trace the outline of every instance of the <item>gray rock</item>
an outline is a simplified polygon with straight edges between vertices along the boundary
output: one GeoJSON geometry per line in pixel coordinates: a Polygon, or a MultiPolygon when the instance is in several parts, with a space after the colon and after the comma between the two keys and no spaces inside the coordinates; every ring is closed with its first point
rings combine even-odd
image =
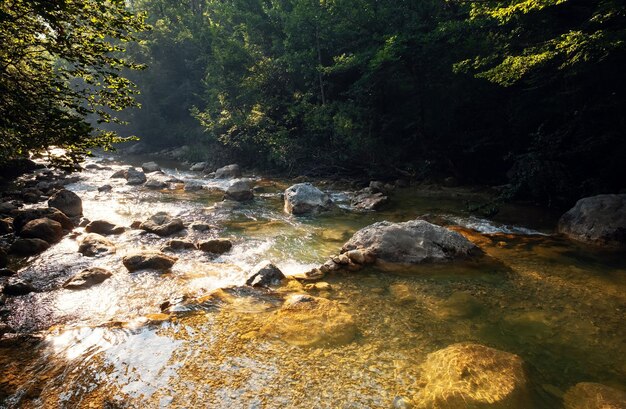
{"type": "Polygon", "coordinates": [[[241,171],[239,165],[235,164],[231,164],[223,167],[216,170],[215,175],[215,179],[223,179],[238,178],[242,176],[241,171]]]}
{"type": "Polygon", "coordinates": [[[151,162],[144,163],[141,165],[142,169],[145,173],[149,173],[161,171],[161,168],[155,162],[151,161],[151,162]]]}
{"type": "Polygon", "coordinates": [[[114,225],[114,224],[104,220],[96,220],[88,223],[85,227],[85,231],[89,233],[94,233],[102,235],[116,235],[124,233],[127,229],[125,227],[121,226],[114,225]]]}
{"type": "Polygon", "coordinates": [[[9,248],[9,253],[14,254],[18,256],[27,257],[35,255],[40,253],[46,250],[50,247],[49,243],[43,240],[39,239],[18,239],[13,242],[9,248]]]}
{"type": "Polygon", "coordinates": [[[17,207],[14,203],[8,202],[3,202],[1,203],[0,204],[0,214],[11,214],[15,209],[16,211],[17,207]]]}
{"type": "Polygon", "coordinates": [[[73,289],[85,289],[101,283],[107,279],[112,276],[112,272],[101,268],[95,267],[91,267],[80,272],[75,275],[66,281],[63,286],[64,288],[73,289]]]}
{"type": "Polygon", "coordinates": [[[210,231],[211,227],[209,224],[197,222],[192,224],[190,226],[192,230],[200,232],[205,232],[210,231]]]}
{"type": "Polygon", "coordinates": [[[184,229],[184,225],[181,219],[171,217],[171,216],[164,212],[159,212],[151,217],[140,225],[139,228],[146,231],[162,236],[168,236],[184,229]]]}
{"type": "Polygon", "coordinates": [[[253,195],[252,186],[250,182],[243,179],[239,179],[232,182],[228,187],[226,191],[226,198],[238,201],[247,201],[253,199],[253,195]]]}
{"type": "Polygon", "coordinates": [[[81,216],[83,212],[82,201],[79,196],[75,193],[68,190],[64,189],[59,191],[51,197],[48,202],[48,206],[52,208],[56,208],[68,217],[72,217],[81,216]]]}
{"type": "Polygon", "coordinates": [[[24,238],[36,239],[40,239],[52,244],[60,241],[63,236],[63,229],[60,223],[57,222],[48,218],[42,218],[29,221],[22,229],[20,232],[20,236],[24,238]]]}
{"type": "Polygon", "coordinates": [[[200,172],[204,171],[208,166],[208,163],[206,162],[200,162],[193,164],[190,168],[191,171],[195,171],[200,172]]]}
{"type": "Polygon", "coordinates": [[[178,259],[175,257],[169,256],[159,252],[143,252],[125,256],[122,261],[125,267],[131,272],[149,269],[149,270],[166,271],[170,269],[178,259]]]}
{"type": "Polygon", "coordinates": [[[203,189],[204,185],[201,182],[192,180],[190,181],[185,182],[184,187],[184,191],[198,191],[203,189]]]}
{"type": "Polygon", "coordinates": [[[372,193],[360,191],[352,200],[351,205],[352,207],[359,210],[379,210],[383,206],[389,201],[388,197],[381,193],[372,193]]]}
{"type": "Polygon", "coordinates": [[[110,179],[125,179],[126,177],[127,170],[123,169],[115,172],[110,176],[110,179]]]}
{"type": "Polygon", "coordinates": [[[108,184],[105,184],[105,185],[98,187],[98,192],[110,192],[112,190],[112,186],[108,184]]]}
{"type": "Polygon", "coordinates": [[[375,257],[379,261],[392,263],[415,264],[430,262],[440,262],[467,256],[478,250],[476,246],[458,233],[422,220],[414,220],[401,223],[393,223],[385,221],[376,223],[357,231],[349,241],[342,247],[342,253],[357,249],[362,251],[364,255],[375,257]]]}
{"type": "Polygon", "coordinates": [[[144,185],[144,187],[151,189],[159,190],[161,189],[165,189],[169,186],[167,182],[161,177],[154,176],[150,176],[147,180],[144,185]]]}
{"type": "Polygon", "coordinates": [[[381,193],[385,194],[388,193],[384,183],[379,181],[371,181],[369,185],[369,188],[372,193],[381,193]]]}
{"type": "Polygon", "coordinates": [[[616,246],[626,246],[626,194],[606,194],[580,199],[573,208],[568,211],[560,218],[558,226],[559,232],[575,240],[601,245],[616,246]]]}
{"type": "Polygon", "coordinates": [[[145,174],[143,171],[139,171],[133,168],[129,168],[125,173],[125,177],[128,185],[140,185],[146,182],[147,179],[145,174]]]}
{"type": "Polygon", "coordinates": [[[329,210],[333,204],[329,196],[318,189],[309,183],[301,183],[292,186],[285,190],[284,197],[285,202],[284,206],[285,212],[297,215],[303,214],[318,213],[322,211],[329,210]]]}
{"type": "Polygon", "coordinates": [[[256,287],[262,287],[279,286],[285,277],[281,270],[269,261],[265,260],[257,264],[251,271],[251,276],[246,280],[246,285],[256,287]]]}
{"type": "Polygon", "coordinates": [[[116,249],[114,243],[102,236],[98,234],[93,233],[89,233],[84,237],[79,246],[78,251],[82,254],[88,257],[93,257],[97,256],[111,253],[115,253],[116,249]]]}
{"type": "Polygon", "coordinates": [[[205,252],[216,254],[222,254],[228,252],[232,247],[232,243],[229,239],[218,238],[220,239],[215,239],[204,241],[198,243],[198,249],[199,249],[205,252]]]}

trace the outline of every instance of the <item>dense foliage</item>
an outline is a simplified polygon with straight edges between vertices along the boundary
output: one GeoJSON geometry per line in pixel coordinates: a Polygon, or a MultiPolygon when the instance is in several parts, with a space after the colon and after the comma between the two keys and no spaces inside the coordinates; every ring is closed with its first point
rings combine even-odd
{"type": "MultiPolygon", "coordinates": [[[[118,68],[129,63],[111,53],[124,45],[128,56],[150,68],[125,74],[140,87],[142,108],[123,117],[131,124],[124,132],[137,135],[156,147],[192,145],[191,159],[235,157],[246,165],[277,168],[295,173],[344,174],[393,178],[400,175],[437,180],[452,176],[459,182],[509,184],[506,193],[557,203],[594,193],[623,189],[622,175],[626,173],[626,80],[626,3],[622,0],[509,0],[503,1],[411,0],[128,0],[131,13],[145,13],[152,29],[140,35],[140,43],[118,43],[111,39],[129,40],[131,33],[141,28],[141,21],[122,9],[123,1],[11,2],[2,5],[2,36],[13,39],[2,50],[38,51],[37,59],[22,53],[10,69],[3,62],[1,87],[21,99],[3,101],[0,128],[13,141],[2,145],[3,153],[51,144],[77,145],[70,135],[83,135],[92,129],[83,120],[85,113],[97,112],[108,121],[108,112],[92,107],[92,103],[119,108],[131,104],[129,83],[107,67],[118,68]],[[21,72],[41,73],[43,80],[19,82],[21,72]]],[[[11,61],[11,54],[2,54],[2,60],[11,61]]]]}
{"type": "Polygon", "coordinates": [[[250,164],[278,167],[296,172],[355,172],[379,175],[410,174],[416,177],[452,177],[465,182],[510,183],[509,192],[551,201],[623,187],[626,123],[625,73],[626,7],[622,0],[522,0],[465,2],[434,0],[197,0],[182,2],[159,0],[134,0],[133,8],[147,11],[152,27],[141,47],[130,50],[151,68],[136,79],[144,93],[142,100],[145,109],[131,118],[132,130],[158,145],[195,145],[195,153],[225,145],[250,164]]]}
{"type": "Polygon", "coordinates": [[[71,163],[95,146],[107,147],[119,140],[113,132],[95,129],[92,123],[114,121],[112,113],[134,104],[132,84],[120,74],[122,68],[136,68],[122,56],[124,42],[133,41],[133,33],[144,28],[142,17],[127,10],[124,0],[67,0],[59,1],[37,0],[5,0],[0,3],[0,122],[0,161],[55,146],[66,150],[65,163],[71,163]]]}

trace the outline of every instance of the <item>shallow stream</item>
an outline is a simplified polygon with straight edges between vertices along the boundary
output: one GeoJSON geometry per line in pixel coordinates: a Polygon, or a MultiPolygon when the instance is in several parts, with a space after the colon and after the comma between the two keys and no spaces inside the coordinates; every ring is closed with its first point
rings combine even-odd
{"type": "MultiPolygon", "coordinates": [[[[140,249],[159,249],[167,239],[133,230],[116,237],[117,253],[95,259],[79,255],[76,235],[71,235],[39,256],[19,262],[19,275],[38,285],[38,292],[7,299],[8,323],[22,335],[0,343],[0,407],[19,408],[391,408],[395,396],[414,396],[420,366],[427,354],[457,342],[471,341],[517,354],[529,365],[536,408],[562,408],[561,395],[571,386],[581,381],[596,382],[626,390],[626,259],[620,254],[581,245],[554,234],[555,215],[530,206],[506,205],[492,221],[469,215],[467,203],[483,201],[485,193],[464,189],[398,188],[385,211],[359,213],[349,209],[350,185],[316,183],[341,205],[336,211],[313,217],[293,217],[283,212],[281,193],[291,182],[256,177],[255,199],[251,203],[222,202],[222,195],[207,189],[188,193],[179,188],[154,191],[125,184],[125,180],[108,178],[128,163],[90,160],[107,168],[84,170],[79,182],[67,186],[83,199],[84,216],[90,220],[103,219],[125,226],[163,210],[186,221],[210,224],[209,232],[184,231],[192,241],[220,236],[233,240],[233,250],[217,258],[198,251],[181,251],[171,273],[142,272],[129,274],[120,261],[125,254],[140,249]],[[489,255],[477,261],[423,266],[410,271],[384,272],[373,269],[326,276],[332,290],[313,293],[339,302],[354,317],[359,333],[354,341],[341,346],[301,347],[257,335],[266,318],[281,305],[281,294],[242,294],[229,303],[207,304],[172,315],[161,314],[161,304],[168,300],[201,297],[218,288],[243,284],[252,265],[268,258],[290,276],[320,265],[359,229],[379,220],[404,221],[423,216],[459,227],[489,255]],[[66,278],[91,265],[113,270],[113,277],[89,289],[77,291],[60,288],[66,278]],[[97,192],[104,183],[114,186],[111,192],[97,192]]],[[[184,180],[196,180],[209,188],[220,184],[197,173],[168,168],[163,171],[184,180]]]]}

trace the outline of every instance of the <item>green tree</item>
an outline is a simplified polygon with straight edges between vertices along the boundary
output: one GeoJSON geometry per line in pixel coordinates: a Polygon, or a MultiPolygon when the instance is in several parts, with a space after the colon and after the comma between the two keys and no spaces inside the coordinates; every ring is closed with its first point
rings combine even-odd
{"type": "Polygon", "coordinates": [[[139,67],[123,57],[124,44],[135,40],[135,33],[144,29],[143,16],[126,10],[125,0],[68,0],[58,1],[36,0],[7,0],[0,3],[0,94],[0,161],[53,146],[66,149],[66,154],[60,159],[67,164],[75,163],[93,147],[111,148],[111,144],[120,140],[115,133],[92,125],[115,121],[115,112],[133,105],[135,89],[129,80],[120,75],[122,69],[139,67]]]}

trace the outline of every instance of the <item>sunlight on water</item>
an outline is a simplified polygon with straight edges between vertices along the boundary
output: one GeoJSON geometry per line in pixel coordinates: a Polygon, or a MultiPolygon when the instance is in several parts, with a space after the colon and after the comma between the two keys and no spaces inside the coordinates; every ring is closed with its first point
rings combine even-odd
{"type": "Polygon", "coordinates": [[[626,388],[626,329],[623,318],[626,313],[626,265],[622,255],[589,248],[549,234],[555,221],[517,225],[532,210],[504,208],[498,222],[469,216],[464,210],[467,198],[407,189],[394,194],[391,206],[377,213],[348,211],[349,194],[340,188],[329,192],[343,205],[332,213],[311,217],[294,217],[284,213],[279,193],[290,183],[255,178],[261,190],[250,204],[225,201],[211,188],[224,188],[228,182],[210,180],[196,173],[166,168],[166,174],[204,185],[204,190],[184,191],[180,183],[160,191],[127,186],[124,179],[109,179],[112,173],[128,165],[98,161],[109,169],[86,170],[71,188],[81,196],[87,219],[103,219],[126,227],[161,210],[181,218],[187,226],[197,221],[209,225],[208,232],[188,229],[167,239],[133,229],[109,238],[117,244],[116,253],[92,258],[76,253],[83,229],[22,266],[19,275],[40,285],[39,292],[9,299],[9,324],[22,333],[37,332],[42,338],[21,349],[20,344],[0,344],[0,367],[7,369],[0,387],[0,406],[32,408],[119,407],[188,408],[192,407],[293,408],[389,408],[396,396],[411,398],[421,393],[420,367],[429,353],[459,342],[475,342],[520,355],[530,368],[536,409],[562,408],[561,397],[570,386],[583,381],[599,382],[621,389],[626,388]],[[317,266],[339,250],[356,230],[379,220],[405,221],[425,214],[463,233],[487,254],[478,260],[382,272],[375,268],[326,276],[327,286],[307,289],[311,294],[332,301],[353,319],[356,330],[352,342],[300,348],[271,335],[271,324],[289,291],[306,292],[301,284],[276,292],[224,287],[242,285],[255,264],[268,258],[287,275],[298,275],[317,266]],[[198,241],[219,237],[231,239],[233,250],[217,257],[194,249],[176,251],[177,262],[169,272],[144,271],[130,274],[121,263],[122,257],[137,250],[158,250],[172,237],[198,241]],[[100,284],[82,291],[61,288],[67,278],[90,266],[106,267],[113,275],[100,284]],[[99,193],[97,187],[111,183],[112,192],[99,193]],[[173,308],[162,312],[161,307],[166,300],[173,308]]]}

